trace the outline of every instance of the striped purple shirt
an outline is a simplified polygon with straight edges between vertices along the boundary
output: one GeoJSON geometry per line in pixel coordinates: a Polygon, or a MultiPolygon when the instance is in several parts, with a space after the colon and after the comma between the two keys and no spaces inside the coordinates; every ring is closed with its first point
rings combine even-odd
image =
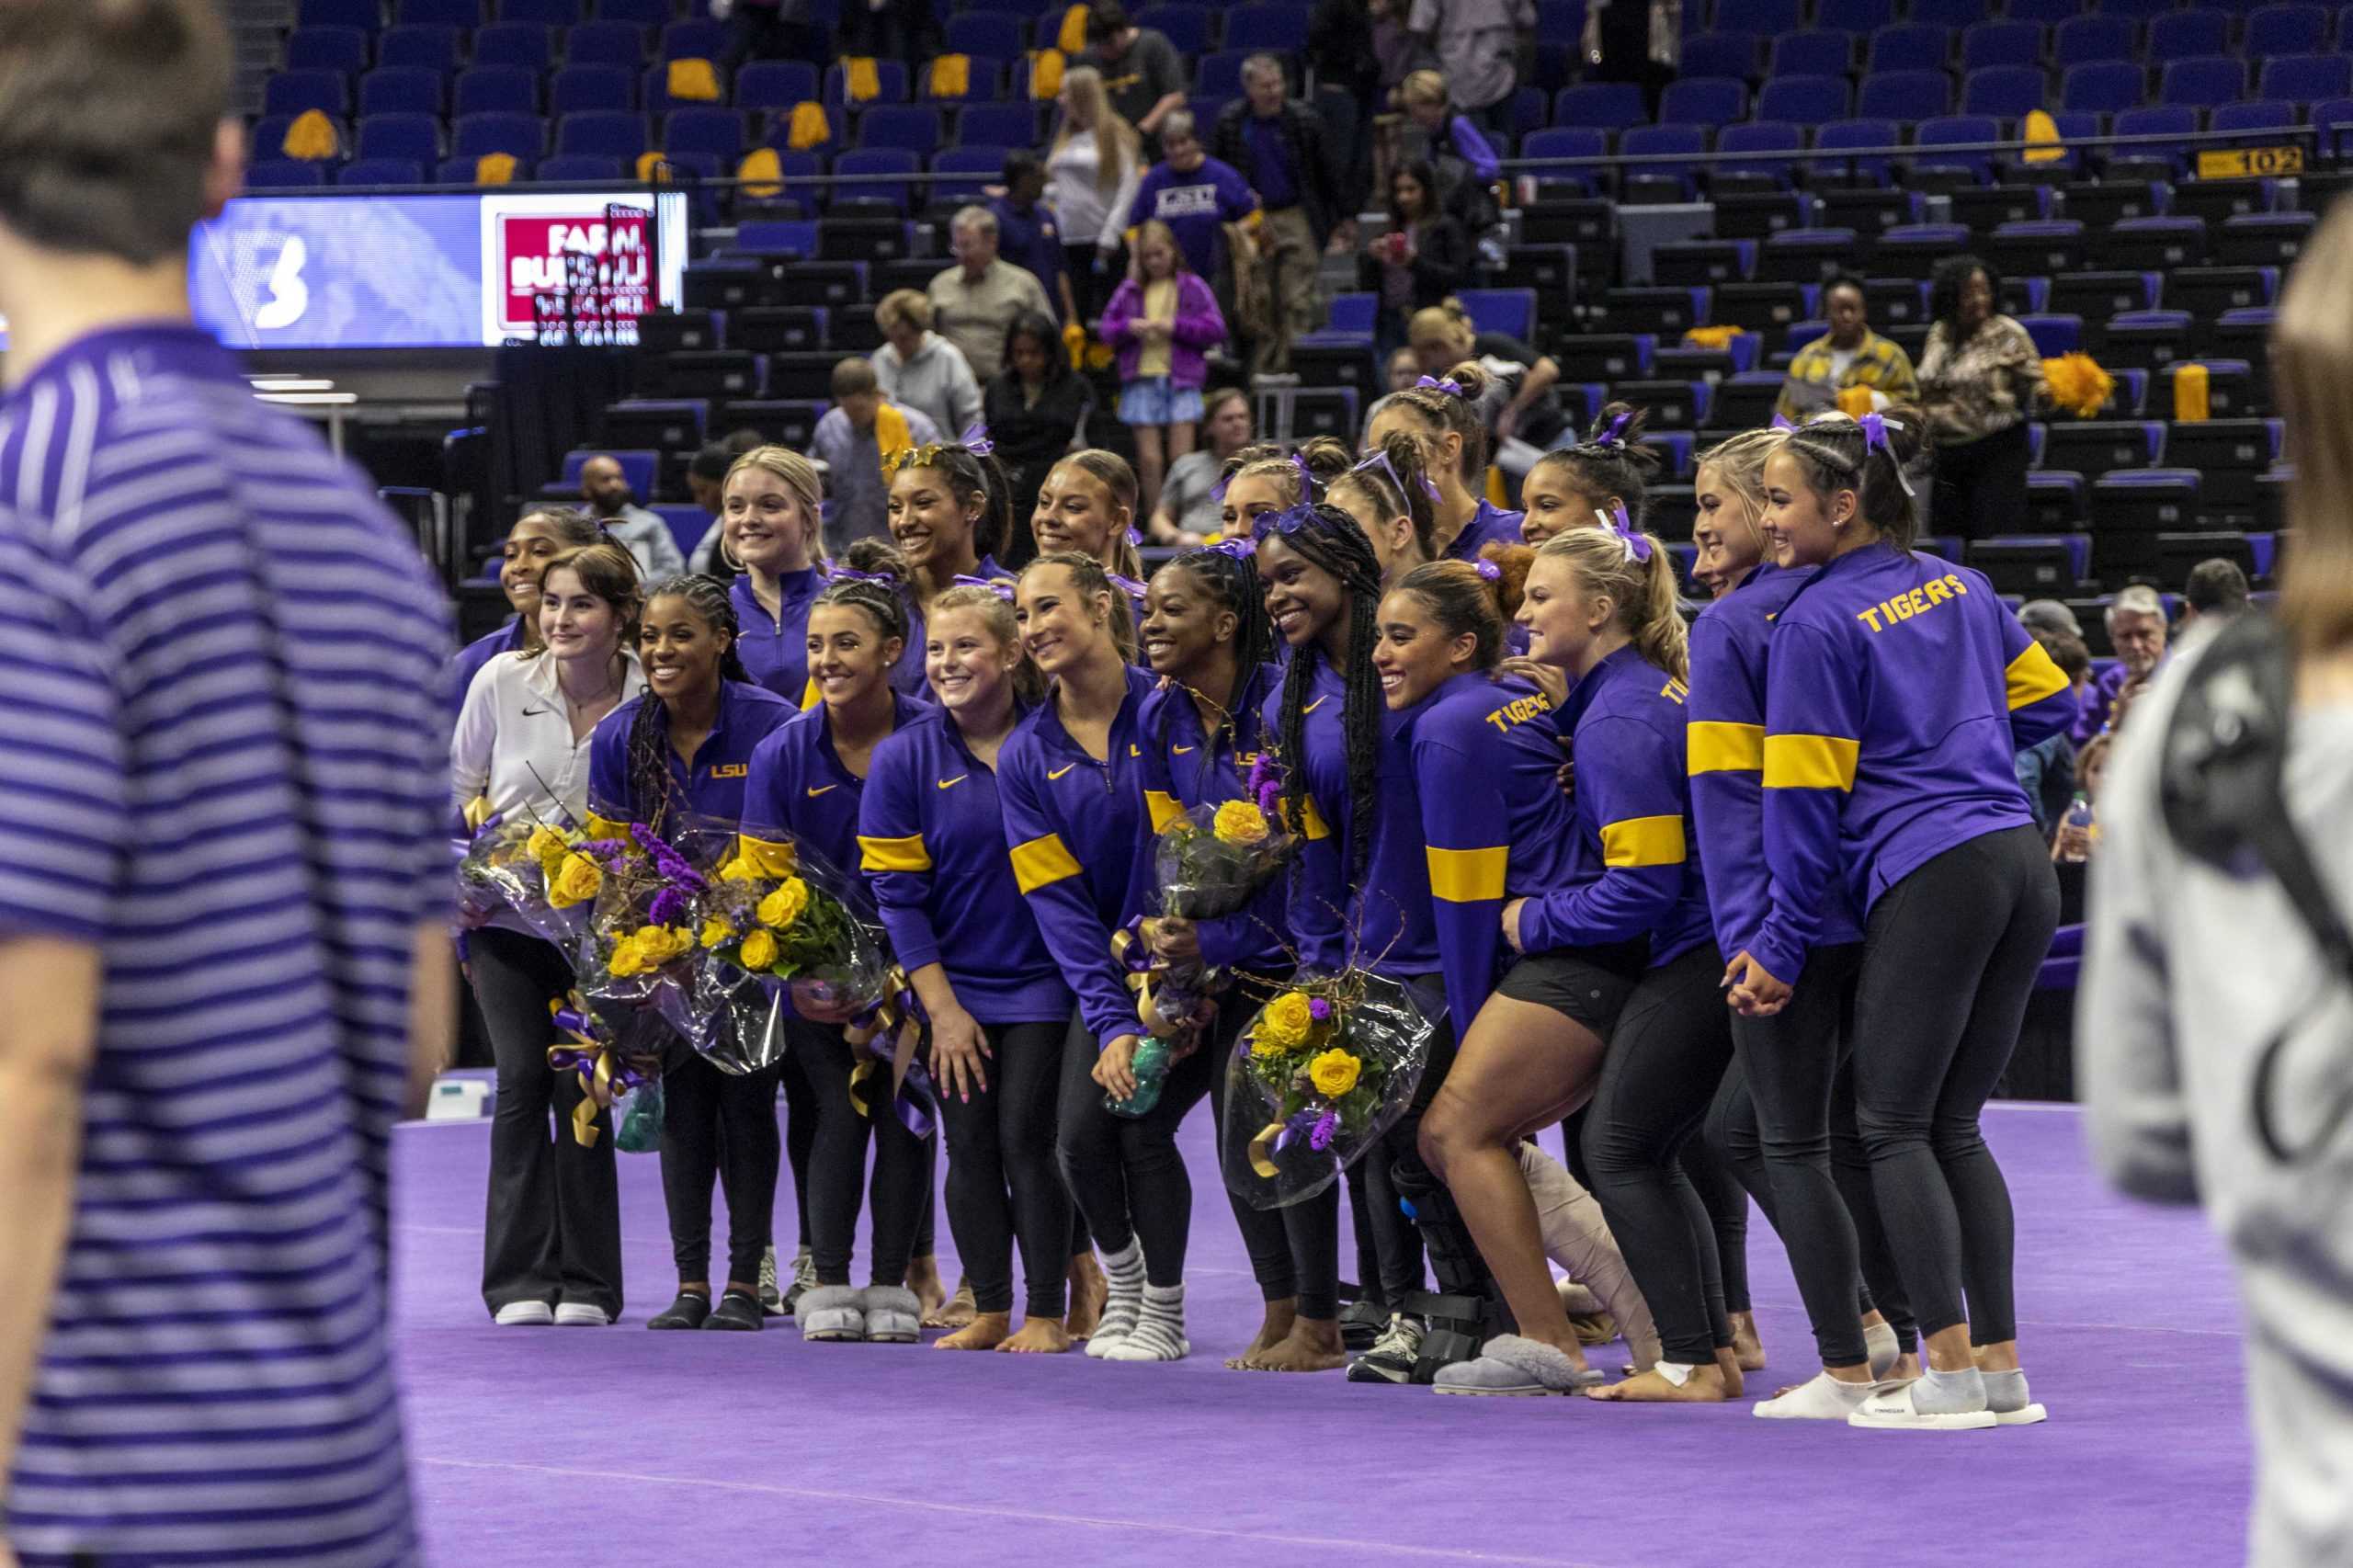
{"type": "Polygon", "coordinates": [[[405,1564],[417,1554],[388,1339],[386,1187],[390,1135],[402,1086],[412,936],[447,900],[447,603],[408,538],[307,427],[254,401],[233,358],[197,330],[154,324],[89,335],[46,362],[0,406],[0,687],[11,695],[0,738],[0,934],[43,934],[102,947],[105,986],[68,1252],[7,1502],[9,1538],[25,1562],[405,1564]]]}

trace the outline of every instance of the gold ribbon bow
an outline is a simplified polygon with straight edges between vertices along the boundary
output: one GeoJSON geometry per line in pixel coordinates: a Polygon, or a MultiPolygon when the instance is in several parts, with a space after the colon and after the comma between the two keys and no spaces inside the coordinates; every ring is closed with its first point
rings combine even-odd
{"type": "MultiPolygon", "coordinates": [[[[851,1044],[862,1047],[879,1034],[893,1029],[897,1030],[891,1062],[890,1095],[886,1104],[895,1102],[906,1078],[920,1036],[920,1022],[910,1013],[902,1013],[898,999],[911,985],[903,968],[893,965],[886,976],[886,997],[876,1008],[871,1028],[854,1028],[848,1031],[851,1044]]],[[[880,1064],[870,1054],[861,1054],[849,1077],[849,1095],[854,1108],[861,1117],[871,1118],[874,1111],[863,1090],[880,1064]]]]}
{"type": "Polygon", "coordinates": [[[1283,1132],[1287,1122],[1278,1120],[1266,1125],[1252,1138],[1247,1153],[1250,1165],[1256,1174],[1265,1179],[1276,1179],[1280,1173],[1272,1157],[1274,1141],[1283,1132]]]}

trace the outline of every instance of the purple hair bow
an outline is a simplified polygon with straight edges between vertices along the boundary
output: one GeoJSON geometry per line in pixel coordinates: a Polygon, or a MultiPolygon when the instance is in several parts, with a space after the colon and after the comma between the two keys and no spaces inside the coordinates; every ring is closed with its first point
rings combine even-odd
{"type": "Polygon", "coordinates": [[[959,443],[976,457],[991,455],[994,450],[994,445],[984,423],[975,422],[964,431],[959,443]]]}
{"type": "Polygon", "coordinates": [[[1625,446],[1624,432],[1634,415],[1631,411],[1615,415],[1608,429],[1591,441],[1593,446],[1606,448],[1625,446]]]}
{"type": "Polygon", "coordinates": [[[865,572],[836,564],[830,569],[829,577],[836,581],[860,581],[880,584],[895,590],[899,585],[900,579],[894,574],[865,572]]]}
{"type": "Polygon", "coordinates": [[[1432,390],[1458,399],[1466,395],[1461,384],[1451,378],[1433,378],[1424,374],[1415,383],[1416,390],[1432,390]]]}
{"type": "MultiPolygon", "coordinates": [[[[1348,472],[1354,473],[1378,469],[1386,475],[1403,497],[1407,495],[1408,488],[1385,451],[1375,451],[1371,457],[1362,460],[1348,472]]],[[[1439,500],[1439,493],[1432,481],[1425,474],[1420,477],[1421,487],[1431,501],[1439,500]]]]}
{"type": "Polygon", "coordinates": [[[1295,451],[1291,454],[1290,460],[1298,474],[1302,485],[1301,494],[1302,503],[1312,502],[1315,497],[1316,491],[1321,487],[1310,465],[1301,453],[1295,451]]]}
{"type": "Polygon", "coordinates": [[[1147,590],[1144,584],[1134,579],[1119,574],[1107,573],[1107,576],[1110,584],[1127,594],[1140,607],[1146,597],[1147,590]]]}
{"type": "Polygon", "coordinates": [[[958,574],[952,580],[953,585],[963,586],[967,585],[986,588],[1007,603],[1013,602],[1016,597],[1013,585],[1005,582],[979,576],[958,574]]]}
{"type": "Polygon", "coordinates": [[[1501,570],[1493,560],[1480,559],[1472,563],[1474,570],[1483,580],[1492,583],[1499,581],[1502,574],[1501,570]]]}
{"type": "Polygon", "coordinates": [[[1255,548],[1251,540],[1237,535],[1233,537],[1222,540],[1205,548],[1238,561],[1249,561],[1255,557],[1255,548]]]}
{"type": "Polygon", "coordinates": [[[1798,426],[1785,415],[1777,412],[1769,422],[1768,428],[1785,431],[1792,431],[1798,426]]]}
{"type": "Polygon", "coordinates": [[[1597,507],[1596,515],[1602,524],[1618,537],[1626,549],[1630,560],[1645,564],[1650,562],[1653,551],[1650,540],[1633,528],[1621,502],[1607,513],[1597,507]]]}
{"type": "Polygon", "coordinates": [[[1915,494],[1913,485],[1893,451],[1886,432],[1891,428],[1901,430],[1906,427],[1900,422],[1890,422],[1875,412],[1863,415],[1857,422],[1864,435],[1867,453],[1874,449],[1885,451],[1897,474],[1900,484],[1908,497],[1915,494]]]}

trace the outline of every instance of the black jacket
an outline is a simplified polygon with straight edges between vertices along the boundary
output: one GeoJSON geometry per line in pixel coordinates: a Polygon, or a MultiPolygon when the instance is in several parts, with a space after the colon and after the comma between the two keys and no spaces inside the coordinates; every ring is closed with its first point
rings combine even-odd
{"type": "MultiPolygon", "coordinates": [[[[1473,270],[1477,258],[1475,244],[1461,222],[1450,213],[1441,211],[1434,221],[1419,227],[1415,233],[1415,256],[1409,267],[1414,280],[1409,312],[1432,307],[1473,281],[1473,270]]],[[[1369,249],[1358,256],[1359,288],[1380,295],[1385,267],[1369,249]]]]}
{"type": "MultiPolygon", "coordinates": [[[[1279,119],[1291,159],[1302,206],[1319,247],[1326,242],[1342,215],[1338,210],[1338,183],[1329,156],[1323,120],[1312,108],[1295,100],[1286,100],[1279,119]]],[[[1245,125],[1249,105],[1245,99],[1229,102],[1220,113],[1211,137],[1209,153],[1248,176],[1253,165],[1245,125]]]]}

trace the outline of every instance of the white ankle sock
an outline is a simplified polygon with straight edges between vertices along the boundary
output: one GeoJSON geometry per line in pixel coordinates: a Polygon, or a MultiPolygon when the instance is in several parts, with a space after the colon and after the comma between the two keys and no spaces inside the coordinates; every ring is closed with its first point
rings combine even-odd
{"type": "Polygon", "coordinates": [[[1115,1345],[1134,1332],[1141,1313],[1145,1285],[1143,1259],[1139,1243],[1131,1239],[1128,1247],[1120,1252],[1104,1254],[1101,1260],[1108,1285],[1107,1301],[1098,1325],[1087,1344],[1087,1355],[1102,1359],[1115,1345]]]}
{"type": "Polygon", "coordinates": [[[1893,1325],[1883,1323],[1865,1326],[1864,1335],[1870,1369],[1873,1381],[1884,1379],[1901,1357],[1901,1346],[1893,1325]]]}
{"type": "Polygon", "coordinates": [[[1873,1384],[1844,1382],[1824,1372],[1785,1393],[1754,1404],[1753,1415],[1769,1419],[1809,1419],[1843,1421],[1872,1393],[1873,1384]]]}
{"type": "Polygon", "coordinates": [[[1172,1360],[1182,1358],[1189,1353],[1189,1344],[1184,1335],[1184,1288],[1181,1284],[1168,1288],[1147,1286],[1143,1289],[1141,1313],[1134,1330],[1107,1351],[1104,1358],[1125,1361],[1172,1360]]]}

